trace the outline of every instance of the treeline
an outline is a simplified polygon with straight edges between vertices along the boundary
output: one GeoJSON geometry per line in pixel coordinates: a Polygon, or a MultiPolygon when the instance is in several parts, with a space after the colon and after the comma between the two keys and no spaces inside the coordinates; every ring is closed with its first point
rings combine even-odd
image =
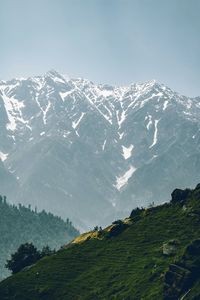
{"type": "Polygon", "coordinates": [[[0,280],[9,274],[5,267],[6,260],[10,258],[11,253],[13,253],[18,249],[21,244],[28,243],[33,243],[40,251],[43,247],[48,245],[52,249],[57,249],[71,240],[79,234],[79,233],[68,219],[65,221],[59,217],[45,211],[37,212],[37,209],[32,209],[30,205],[26,207],[20,204],[18,206],[9,204],[6,200],[5,196],[0,196],[0,280]]]}

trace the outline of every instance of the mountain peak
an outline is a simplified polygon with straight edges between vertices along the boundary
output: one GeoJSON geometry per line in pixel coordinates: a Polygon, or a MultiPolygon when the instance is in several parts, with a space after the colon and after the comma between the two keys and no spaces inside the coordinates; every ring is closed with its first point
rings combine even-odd
{"type": "Polygon", "coordinates": [[[62,75],[57,71],[53,69],[52,69],[45,73],[46,76],[53,77],[61,77],[62,79],[62,75]]]}
{"type": "Polygon", "coordinates": [[[52,79],[54,81],[58,83],[60,83],[65,84],[67,80],[68,81],[69,79],[70,78],[66,75],[61,74],[57,71],[53,69],[50,70],[46,73],[45,73],[44,77],[48,77],[52,79]]]}

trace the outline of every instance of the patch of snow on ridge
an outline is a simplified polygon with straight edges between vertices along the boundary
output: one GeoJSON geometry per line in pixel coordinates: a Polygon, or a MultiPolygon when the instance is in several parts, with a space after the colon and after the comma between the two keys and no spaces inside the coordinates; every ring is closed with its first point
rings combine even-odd
{"type": "Polygon", "coordinates": [[[153,147],[157,142],[157,138],[158,128],[157,129],[158,123],[160,120],[155,120],[154,124],[155,128],[153,140],[153,142],[149,147],[149,149],[153,147]]]}
{"type": "Polygon", "coordinates": [[[4,161],[7,159],[8,155],[8,153],[4,153],[0,151],[0,158],[3,162],[4,161]]]}
{"type": "Polygon", "coordinates": [[[125,159],[125,160],[131,157],[132,153],[132,151],[134,147],[135,146],[131,145],[128,147],[126,147],[122,145],[123,155],[125,159]]]}
{"type": "Polygon", "coordinates": [[[63,102],[64,102],[66,97],[75,91],[75,89],[72,89],[72,90],[64,92],[61,92],[59,93],[61,98],[62,98],[63,102]]]}
{"type": "Polygon", "coordinates": [[[99,90],[99,96],[103,95],[101,96],[106,97],[113,95],[113,91],[112,90],[108,90],[104,89],[103,90],[99,90]]]}
{"type": "Polygon", "coordinates": [[[36,82],[37,87],[37,91],[40,91],[43,87],[44,83],[44,79],[40,76],[36,76],[32,78],[32,80],[35,84],[36,82]]]}
{"type": "Polygon", "coordinates": [[[129,179],[131,178],[133,174],[137,169],[133,166],[131,165],[129,169],[120,177],[118,177],[117,176],[116,183],[115,187],[120,191],[122,187],[123,187],[127,184],[129,179]]]}
{"type": "Polygon", "coordinates": [[[24,105],[23,102],[21,102],[17,100],[12,97],[10,99],[4,92],[2,96],[4,103],[4,104],[7,114],[9,122],[6,127],[8,130],[15,131],[17,126],[16,121],[17,117],[14,117],[14,114],[15,116],[17,112],[21,117],[21,111],[20,109],[25,106],[24,105]]]}
{"type": "Polygon", "coordinates": [[[35,99],[37,104],[38,104],[38,106],[42,112],[43,116],[42,119],[43,117],[43,122],[45,126],[47,122],[47,116],[46,118],[47,113],[49,110],[51,106],[51,104],[49,100],[48,103],[46,107],[46,109],[43,109],[39,101],[38,100],[38,94],[37,94],[35,99]]]}
{"type": "Polygon", "coordinates": [[[54,82],[65,84],[66,82],[62,79],[58,77],[55,77],[54,80],[54,82]]]}
{"type": "Polygon", "coordinates": [[[79,124],[80,123],[82,119],[85,114],[86,113],[82,112],[80,118],[75,122],[76,121],[72,122],[72,126],[75,130],[79,124]]]}
{"type": "Polygon", "coordinates": [[[102,149],[104,151],[107,140],[105,140],[103,144],[102,149]]]}
{"type": "Polygon", "coordinates": [[[125,111],[122,111],[121,115],[119,117],[119,111],[117,111],[117,117],[119,128],[120,129],[122,124],[125,120],[126,119],[126,115],[125,111]]]}
{"type": "Polygon", "coordinates": [[[146,121],[148,118],[148,122],[146,126],[147,130],[149,130],[152,124],[152,116],[150,115],[146,116],[145,119],[146,121]]]}
{"type": "Polygon", "coordinates": [[[118,133],[119,137],[119,139],[122,139],[124,135],[124,132],[120,133],[118,133]]]}
{"type": "Polygon", "coordinates": [[[101,114],[104,118],[105,119],[112,125],[112,120],[110,120],[108,116],[103,113],[98,107],[98,106],[95,105],[90,97],[78,87],[76,83],[74,81],[74,85],[77,90],[85,96],[85,97],[94,108],[101,114]]]}
{"type": "Polygon", "coordinates": [[[43,121],[45,125],[47,122],[47,117],[46,116],[49,109],[51,105],[50,100],[47,105],[45,110],[43,110],[43,121]]]}
{"type": "Polygon", "coordinates": [[[168,105],[168,101],[166,100],[163,105],[163,111],[165,111],[168,105]]]}

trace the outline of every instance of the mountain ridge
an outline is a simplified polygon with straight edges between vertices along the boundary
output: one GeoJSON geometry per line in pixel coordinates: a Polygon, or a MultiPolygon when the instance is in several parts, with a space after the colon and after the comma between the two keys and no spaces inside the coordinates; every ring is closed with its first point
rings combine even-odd
{"type": "Polygon", "coordinates": [[[76,238],[52,256],[43,258],[34,265],[8,278],[0,283],[0,292],[2,300],[44,299],[88,299],[116,299],[137,300],[142,299],[149,300],[153,299],[176,300],[182,297],[187,300],[199,299],[200,293],[200,251],[199,227],[200,217],[200,183],[194,190],[189,189],[181,190],[176,188],[171,195],[171,201],[162,205],[134,209],[128,218],[116,221],[106,228],[97,228],[76,238]]]}
{"type": "Polygon", "coordinates": [[[65,209],[71,213],[70,217],[75,224],[79,224],[79,228],[88,229],[95,225],[107,224],[116,217],[126,215],[133,206],[146,205],[153,201],[157,203],[167,199],[168,193],[177,186],[182,187],[187,184],[192,187],[199,181],[198,172],[199,161],[200,105],[199,97],[189,98],[181,95],[154,80],[144,83],[120,87],[115,87],[104,84],[95,84],[88,80],[82,79],[71,79],[51,70],[43,76],[37,76],[24,79],[0,82],[0,98],[1,136],[0,153],[4,166],[15,178],[19,186],[16,197],[8,197],[13,201],[37,205],[39,209],[46,209],[64,217],[65,209]],[[177,176],[167,176],[176,172],[177,176]]]}

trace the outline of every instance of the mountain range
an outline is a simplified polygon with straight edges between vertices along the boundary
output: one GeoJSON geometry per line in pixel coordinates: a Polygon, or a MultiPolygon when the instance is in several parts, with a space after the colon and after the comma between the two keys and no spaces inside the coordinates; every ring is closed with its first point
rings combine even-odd
{"type": "Polygon", "coordinates": [[[43,75],[27,78],[14,79],[0,82],[0,188],[1,194],[5,194],[11,202],[35,206],[40,210],[45,209],[63,217],[68,217],[81,229],[87,229],[97,225],[105,225],[118,217],[126,216],[134,206],[146,206],[153,202],[157,204],[168,200],[167,195],[176,187],[193,186],[199,182],[200,152],[200,97],[191,98],[180,95],[163,84],[158,83],[154,80],[147,82],[118,87],[102,84],[97,84],[85,79],[73,79],[52,70],[43,75]]]}

